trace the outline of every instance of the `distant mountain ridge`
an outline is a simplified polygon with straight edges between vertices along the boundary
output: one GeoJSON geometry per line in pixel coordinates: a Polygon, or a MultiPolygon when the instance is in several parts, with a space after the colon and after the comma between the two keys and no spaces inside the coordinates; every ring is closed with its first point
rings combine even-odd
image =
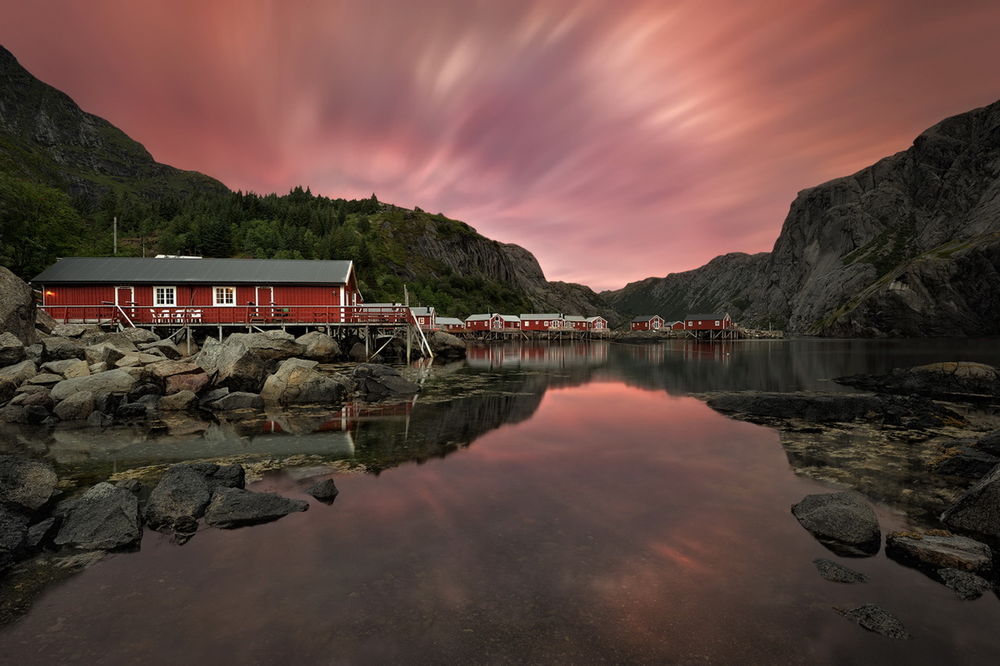
{"type": "Polygon", "coordinates": [[[1000,335],[1000,101],[984,107],[948,118],[918,135],[911,147],[858,172],[800,192],[792,204],[772,252],[753,255],[735,253],[718,257],[699,269],[633,283],[602,295],[623,314],[656,311],[670,319],[694,310],[727,310],[738,320],[749,324],[785,326],[793,334],[868,336],[1000,335]]]}
{"type": "MultiPolygon", "coordinates": [[[[315,196],[299,187],[284,196],[233,193],[223,183],[197,172],[181,170],[156,162],[145,148],[106,120],[83,111],[70,97],[29,74],[9,51],[0,46],[0,196],[21,197],[9,210],[31,210],[35,201],[55,199],[58,192],[33,187],[40,184],[70,195],[60,210],[57,228],[70,238],[60,246],[58,253],[111,254],[111,219],[117,217],[121,255],[158,252],[228,256],[356,259],[368,300],[402,300],[403,283],[426,305],[444,305],[458,315],[469,314],[456,310],[550,311],[618,317],[611,307],[586,286],[549,283],[535,257],[524,248],[487,239],[462,222],[373,200],[349,201],[315,196]],[[78,221],[65,214],[71,203],[78,221]]],[[[15,239],[6,239],[0,228],[0,258],[17,251],[15,239]]],[[[38,270],[38,263],[55,259],[53,255],[24,264],[38,270]]],[[[40,233],[35,245],[47,243],[48,236],[40,233]]],[[[30,226],[19,219],[20,228],[23,235],[30,226]]]]}

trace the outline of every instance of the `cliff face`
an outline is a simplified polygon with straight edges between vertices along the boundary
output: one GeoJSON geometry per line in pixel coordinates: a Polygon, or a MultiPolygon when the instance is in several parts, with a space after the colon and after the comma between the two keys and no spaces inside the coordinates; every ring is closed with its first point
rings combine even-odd
{"type": "Polygon", "coordinates": [[[762,256],[760,270],[750,271],[730,254],[689,273],[635,283],[606,296],[618,309],[679,300],[689,284],[708,283],[726,267],[740,277],[713,291],[704,309],[729,309],[736,318],[751,324],[780,319],[791,333],[826,335],[931,335],[1000,333],[996,312],[999,264],[997,247],[1000,230],[1000,106],[999,102],[942,121],[918,136],[910,148],[849,176],[803,191],[795,199],[772,252],[762,256]]]}
{"type": "Polygon", "coordinates": [[[226,188],[221,183],[200,173],[183,171],[156,162],[143,146],[103,119],[82,111],[70,97],[37,79],[24,69],[10,52],[0,46],[0,167],[3,171],[65,190],[75,197],[97,201],[110,190],[125,190],[143,196],[185,196],[202,191],[225,192],[226,188]]]}

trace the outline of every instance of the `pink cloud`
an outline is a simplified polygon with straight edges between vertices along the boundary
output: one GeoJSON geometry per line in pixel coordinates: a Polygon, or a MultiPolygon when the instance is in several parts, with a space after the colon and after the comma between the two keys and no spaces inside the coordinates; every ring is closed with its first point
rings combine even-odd
{"type": "Polygon", "coordinates": [[[919,131],[948,115],[994,101],[1000,84],[994,65],[1000,55],[1000,11],[994,3],[814,3],[512,2],[494,3],[436,2],[142,3],[108,0],[101,2],[6,3],[0,39],[30,70],[143,142],[158,160],[215,175],[233,188],[282,192],[299,183],[330,196],[368,196],[463,218],[489,237],[526,246],[538,256],[548,276],[610,289],[633,279],[693,268],[723,252],[769,250],[796,191],[848,173],[905,147],[919,131]]]}

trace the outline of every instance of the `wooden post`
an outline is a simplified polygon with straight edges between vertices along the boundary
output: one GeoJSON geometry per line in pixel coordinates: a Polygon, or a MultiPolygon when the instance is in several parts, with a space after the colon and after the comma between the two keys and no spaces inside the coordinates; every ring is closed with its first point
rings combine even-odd
{"type": "Polygon", "coordinates": [[[409,320],[409,300],[407,287],[404,283],[404,304],[407,310],[406,315],[406,361],[408,365],[411,361],[412,335],[411,326],[409,320]]]}

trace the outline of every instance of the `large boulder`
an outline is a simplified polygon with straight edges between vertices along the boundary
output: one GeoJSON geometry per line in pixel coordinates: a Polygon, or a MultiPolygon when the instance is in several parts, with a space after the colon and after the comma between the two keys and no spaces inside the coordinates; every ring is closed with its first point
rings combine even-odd
{"type": "Polygon", "coordinates": [[[798,521],[824,545],[837,554],[848,556],[868,556],[877,553],[881,544],[881,533],[877,519],[872,508],[859,493],[847,491],[836,493],[809,495],[792,507],[792,512],[798,521]]]}
{"type": "Polygon", "coordinates": [[[202,373],[205,371],[198,365],[189,361],[171,360],[160,360],[149,365],[147,369],[153,376],[162,379],[176,375],[196,373],[202,373]]]}
{"type": "Polygon", "coordinates": [[[954,529],[973,532],[994,537],[1000,537],[1000,464],[957,499],[955,503],[942,514],[941,519],[945,524],[954,529]]]}
{"type": "Polygon", "coordinates": [[[0,455],[0,504],[12,504],[31,511],[37,510],[49,500],[56,487],[57,477],[54,471],[48,464],[12,455],[0,455]]]}
{"type": "Polygon", "coordinates": [[[137,497],[126,489],[104,482],[94,486],[80,497],[60,505],[59,513],[63,514],[63,522],[54,540],[55,544],[87,550],[108,550],[136,544],[141,538],[141,526],[137,497]]]}
{"type": "Polygon", "coordinates": [[[42,339],[42,361],[50,361],[68,359],[85,359],[84,346],[80,341],[74,339],[54,336],[53,336],[42,339]]]}
{"type": "Polygon", "coordinates": [[[227,411],[247,409],[261,409],[264,405],[264,401],[260,395],[254,393],[239,391],[231,392],[212,402],[207,405],[210,409],[220,411],[227,411]]]}
{"type": "Polygon", "coordinates": [[[88,363],[84,360],[74,358],[70,359],[52,361],[42,364],[41,370],[59,375],[67,379],[91,375],[88,363]]]}
{"type": "Polygon", "coordinates": [[[70,395],[58,403],[53,410],[54,414],[61,420],[66,421],[86,420],[94,410],[95,406],[94,393],[88,390],[81,390],[70,395]]]}
{"type": "Polygon", "coordinates": [[[51,330],[51,335],[61,337],[72,338],[91,337],[101,335],[104,333],[100,327],[92,324],[66,323],[62,323],[54,326],[51,330]]]}
{"type": "Polygon", "coordinates": [[[993,555],[989,546],[973,539],[944,532],[894,532],[886,536],[886,554],[893,559],[922,568],[934,570],[941,568],[951,568],[974,572],[985,572],[991,569],[993,555]]]}
{"type": "Polygon", "coordinates": [[[215,492],[205,514],[205,520],[211,526],[221,528],[234,528],[274,521],[293,512],[308,510],[308,502],[285,498],[275,494],[254,492],[235,488],[219,488],[215,492]]]}
{"type": "Polygon", "coordinates": [[[266,378],[277,365],[277,360],[260,355],[243,340],[248,337],[245,333],[241,338],[233,334],[223,343],[212,340],[207,341],[195,358],[195,362],[207,372],[215,385],[222,386],[239,391],[259,392],[266,378]]]}
{"type": "Polygon", "coordinates": [[[128,352],[113,363],[114,367],[121,368],[144,366],[164,360],[162,356],[138,352],[128,352]]]}
{"type": "Polygon", "coordinates": [[[259,358],[278,361],[302,355],[304,351],[304,346],[299,344],[292,335],[280,330],[271,330],[260,333],[234,333],[227,338],[226,343],[235,343],[244,345],[254,353],[259,358]]]}
{"type": "Polygon", "coordinates": [[[320,362],[328,362],[336,360],[340,356],[341,351],[337,342],[330,336],[318,331],[312,331],[301,336],[294,341],[303,348],[301,356],[307,359],[314,360],[320,362]]]}
{"type": "Polygon", "coordinates": [[[10,366],[0,368],[0,379],[5,379],[19,386],[27,380],[37,374],[38,369],[34,362],[30,360],[25,360],[10,366]]]}
{"type": "Polygon", "coordinates": [[[260,396],[266,401],[284,405],[293,404],[330,404],[342,402],[352,388],[351,382],[341,375],[326,375],[315,370],[318,361],[293,358],[284,361],[275,372],[266,379],[260,396]]]}
{"type": "Polygon", "coordinates": [[[207,373],[203,372],[194,373],[171,375],[164,380],[164,394],[169,395],[186,391],[196,393],[200,392],[209,383],[209,377],[207,373]]]}
{"type": "Polygon", "coordinates": [[[170,528],[190,525],[204,514],[214,491],[220,488],[233,488],[242,489],[245,484],[245,472],[240,465],[222,465],[211,463],[177,464],[168,469],[150,495],[146,508],[146,516],[148,524],[155,529],[170,528]]]}
{"type": "Polygon", "coordinates": [[[403,378],[397,370],[389,366],[374,364],[360,364],[354,369],[352,376],[357,384],[357,390],[363,399],[371,401],[381,400],[386,398],[410,396],[420,391],[420,386],[403,378]]]}
{"type": "Polygon", "coordinates": [[[9,331],[0,333],[0,366],[7,366],[18,363],[26,358],[26,353],[24,344],[19,338],[9,331]]]}
{"type": "Polygon", "coordinates": [[[193,392],[189,390],[181,390],[160,398],[158,406],[161,411],[179,411],[191,409],[197,406],[197,395],[193,392]]]}
{"type": "Polygon", "coordinates": [[[108,342],[103,342],[97,344],[89,345],[84,348],[84,358],[88,364],[104,363],[107,367],[111,367],[127,353],[134,352],[134,346],[131,350],[128,347],[116,345],[108,342]]]}
{"type": "Polygon", "coordinates": [[[174,360],[182,358],[184,355],[180,348],[171,340],[159,340],[154,342],[138,344],[138,350],[153,353],[161,353],[165,357],[169,359],[174,360]]]}
{"type": "Polygon", "coordinates": [[[867,390],[889,393],[957,399],[986,399],[993,401],[1000,398],[1000,371],[992,366],[971,362],[940,362],[910,368],[896,369],[885,375],[860,375],[838,378],[833,381],[867,390]]]}
{"type": "Polygon", "coordinates": [[[115,369],[92,375],[63,380],[52,387],[51,397],[58,402],[79,391],[90,391],[95,395],[103,393],[115,393],[126,394],[133,389],[137,382],[136,376],[132,373],[125,369],[115,369]]]}
{"type": "Polygon", "coordinates": [[[428,342],[435,356],[445,359],[459,359],[466,357],[467,347],[465,341],[449,333],[442,331],[435,331],[428,336],[428,342]]]}
{"type": "Polygon", "coordinates": [[[58,324],[55,319],[44,310],[37,308],[35,318],[35,329],[45,334],[52,334],[53,331],[58,324]]]}
{"type": "Polygon", "coordinates": [[[0,266],[0,331],[7,331],[19,338],[25,344],[32,344],[35,340],[35,301],[30,287],[22,280],[5,267],[0,266]]]}

